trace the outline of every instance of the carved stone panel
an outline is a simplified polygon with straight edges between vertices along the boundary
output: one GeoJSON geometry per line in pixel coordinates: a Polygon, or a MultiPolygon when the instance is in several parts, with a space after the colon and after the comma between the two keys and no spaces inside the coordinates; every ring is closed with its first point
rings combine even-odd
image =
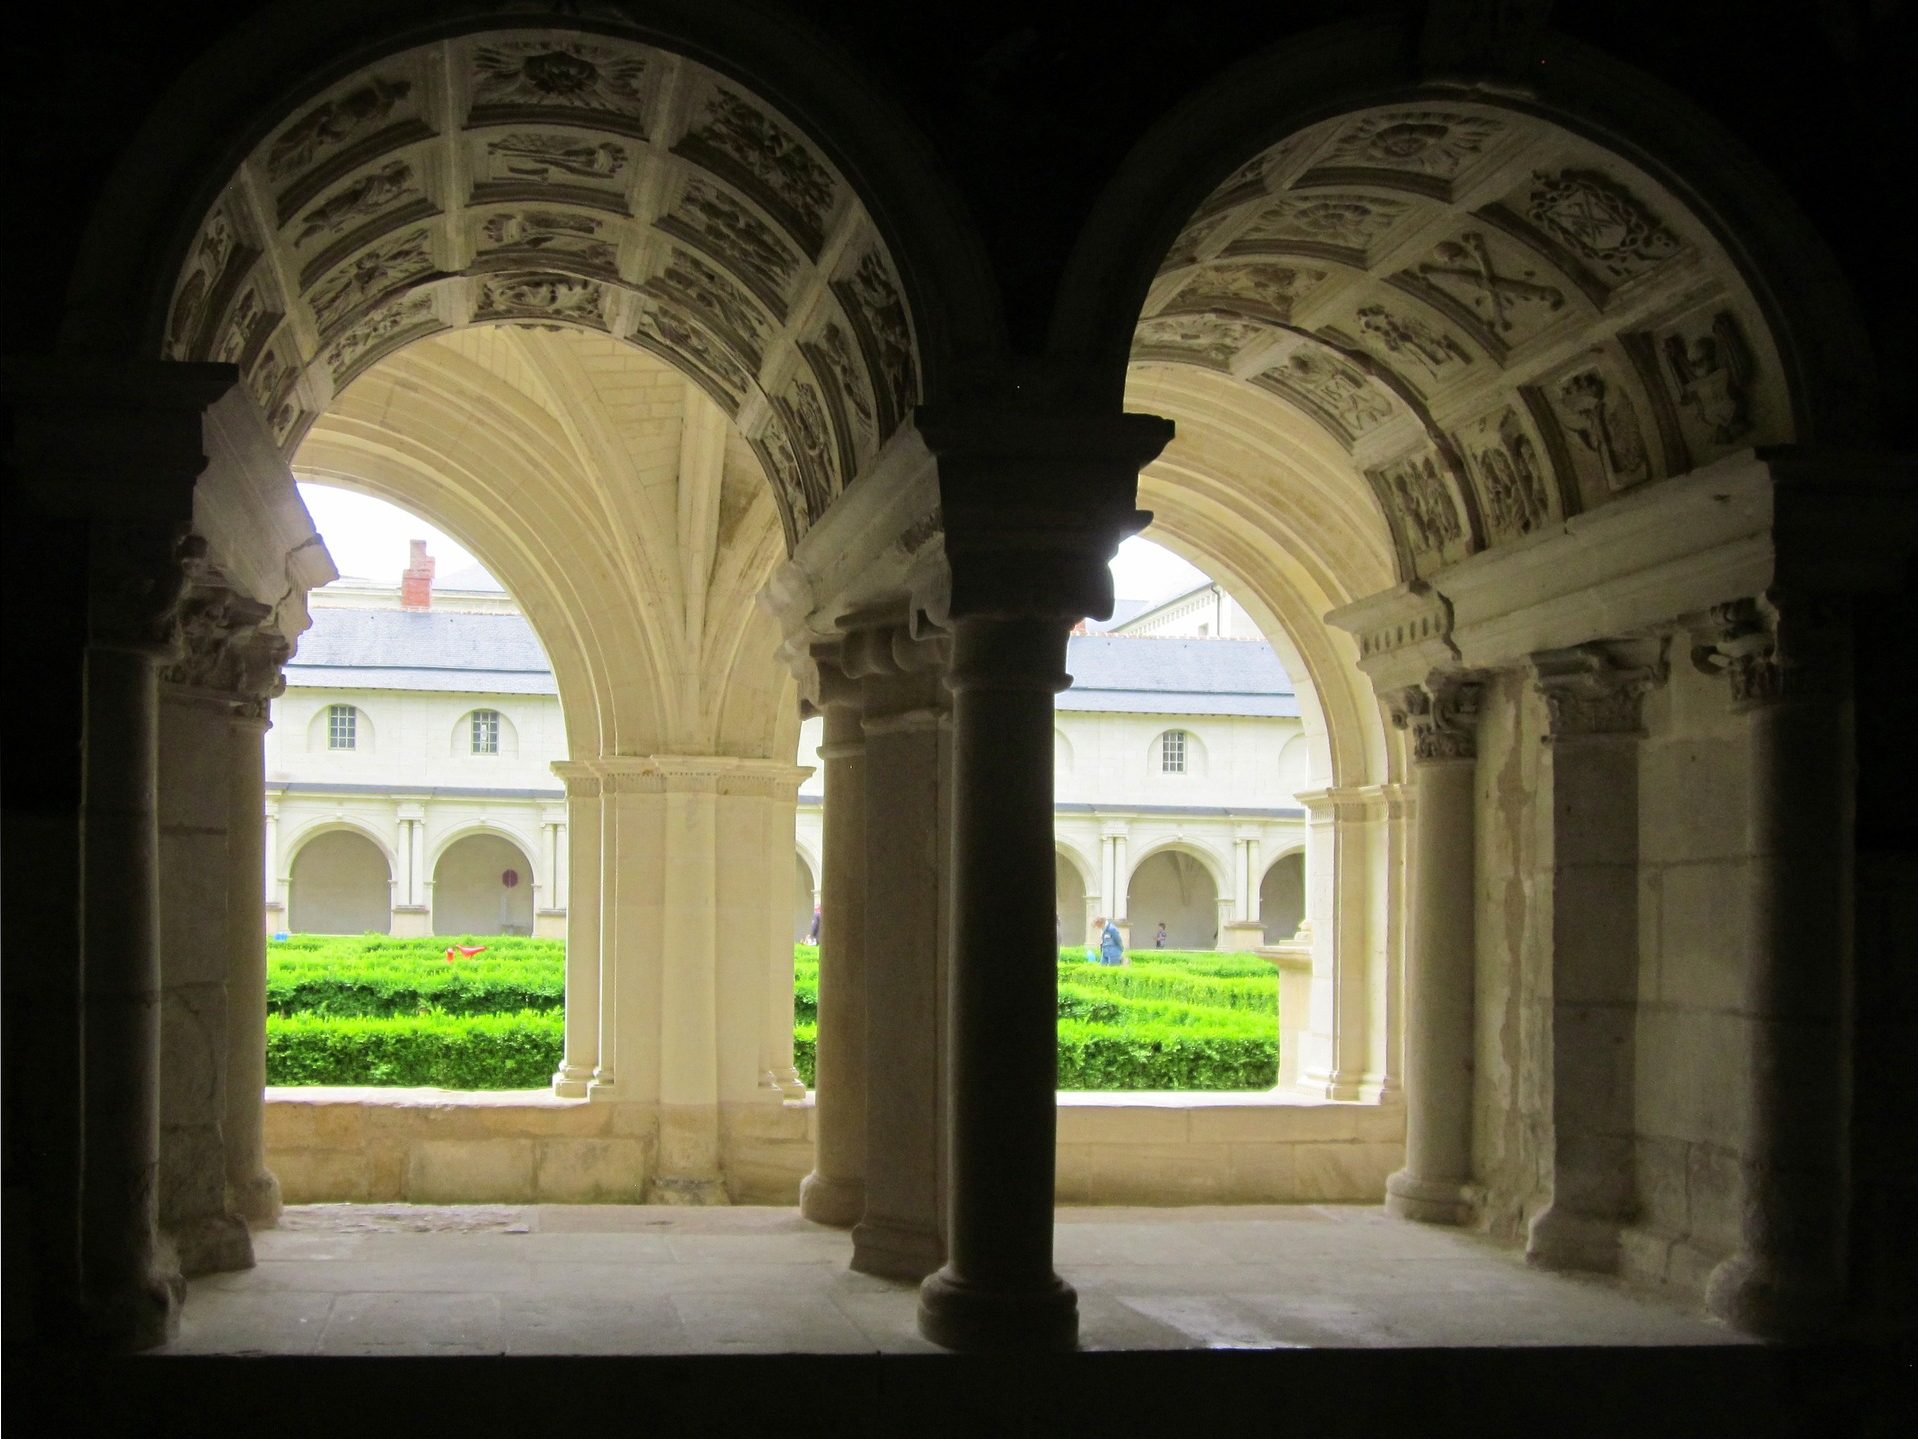
{"type": "Polygon", "coordinates": [[[483,276],[477,287],[473,313],[475,321],[533,320],[606,329],[601,286],[594,281],[558,271],[528,271],[483,276]]]}
{"type": "Polygon", "coordinates": [[[644,53],[635,47],[597,41],[545,35],[525,38],[485,39],[474,47],[471,57],[469,124],[533,119],[573,124],[590,119],[595,126],[645,139],[642,120],[646,99],[642,86],[648,70],[644,53]]]}
{"type": "Polygon", "coordinates": [[[260,251],[242,240],[238,225],[224,205],[214,209],[194,243],[170,311],[166,333],[166,354],[177,359],[203,357],[210,348],[213,328],[260,251]]]}
{"type": "Polygon", "coordinates": [[[919,377],[908,316],[897,285],[884,258],[876,248],[865,251],[834,280],[831,287],[843,307],[872,379],[881,437],[889,437],[919,401],[919,377]]]}
{"type": "Polygon", "coordinates": [[[249,370],[265,342],[283,317],[277,310],[269,310],[263,298],[262,281],[257,280],[242,290],[230,313],[213,354],[214,360],[249,370]]]}
{"type": "Polygon", "coordinates": [[[353,376],[384,355],[395,350],[411,340],[443,328],[436,315],[431,291],[422,289],[407,294],[367,315],[325,349],[324,358],[337,392],[353,376]]]}
{"type": "Polygon", "coordinates": [[[1389,393],[1368,378],[1362,371],[1329,349],[1309,342],[1292,351],[1284,360],[1254,376],[1252,382],[1295,403],[1349,448],[1364,435],[1392,418],[1397,409],[1389,393]]]}
{"type": "Polygon", "coordinates": [[[633,342],[661,356],[700,384],[729,415],[737,416],[747,394],[754,388],[753,377],[744,364],[718,339],[681,308],[652,296],[642,297],[635,310],[635,327],[630,337],[633,342]]]}
{"type": "Polygon", "coordinates": [[[656,222],[659,228],[701,249],[745,281],[782,322],[788,313],[792,289],[803,263],[797,251],[771,226],[756,216],[745,204],[711,181],[695,178],[688,181],[673,210],[656,222]]]}
{"type": "Polygon", "coordinates": [[[737,93],[718,86],[707,99],[700,114],[674,150],[748,193],[794,237],[808,257],[817,259],[839,188],[831,173],[802,139],[737,93]]]}
{"type": "Polygon", "coordinates": [[[1430,449],[1367,472],[1397,539],[1408,571],[1427,575],[1466,556],[1471,550],[1471,535],[1448,464],[1430,449]]]}
{"type": "Polygon", "coordinates": [[[1726,309],[1699,311],[1659,331],[1653,341],[1661,379],[1671,400],[1677,421],[1694,462],[1704,463],[1763,439],[1761,375],[1756,357],[1736,316],[1726,309]]]}
{"type": "Polygon", "coordinates": [[[1389,304],[1376,302],[1360,305],[1355,314],[1357,342],[1421,390],[1452,381],[1473,366],[1474,354],[1448,325],[1426,319],[1403,301],[1389,304]]]}
{"type": "Polygon", "coordinates": [[[1660,475],[1653,430],[1624,368],[1605,356],[1590,356],[1541,386],[1555,424],[1560,471],[1576,478],[1583,501],[1588,506],[1660,475]]]}
{"type": "Polygon", "coordinates": [[[804,536],[813,521],[797,455],[782,420],[776,415],[769,419],[761,433],[751,441],[770,482],[776,508],[779,514],[790,554],[804,536]]]}
{"type": "Polygon", "coordinates": [[[1567,296],[1554,271],[1514,241],[1488,229],[1471,227],[1440,243],[1423,259],[1391,280],[1465,329],[1468,335],[1500,362],[1511,349],[1543,331],[1566,309],[1567,296]]]}
{"type": "Polygon", "coordinates": [[[1264,253],[1294,254],[1364,268],[1371,250],[1411,208],[1409,202],[1366,194],[1330,192],[1287,196],[1269,205],[1226,246],[1225,254],[1264,253]]]}
{"type": "Polygon", "coordinates": [[[268,182],[277,194],[275,224],[285,226],[323,189],[373,158],[434,134],[433,129],[421,115],[419,85],[399,68],[359,79],[346,89],[312,106],[289,123],[266,147],[260,161],[268,182]]]}
{"type": "Polygon", "coordinates": [[[474,202],[528,201],[593,205],[614,213],[623,213],[626,187],[632,175],[633,157],[629,148],[618,140],[586,137],[569,132],[517,128],[503,132],[491,132],[474,144],[474,202]]]}
{"type": "Polygon", "coordinates": [[[1457,438],[1474,482],[1488,545],[1520,538],[1544,529],[1559,514],[1544,449],[1530,423],[1516,407],[1510,406],[1463,426],[1457,438]]]}
{"type": "Polygon", "coordinates": [[[1526,185],[1503,202],[1505,212],[1519,216],[1532,231],[1543,235],[1576,266],[1584,268],[1608,289],[1649,272],[1685,251],[1677,235],[1633,191],[1594,168],[1570,168],[1553,172],[1535,171],[1526,185]]]}
{"type": "Polygon", "coordinates": [[[855,476],[862,461],[876,452],[878,445],[875,414],[864,372],[854,355],[853,344],[843,327],[829,318],[809,337],[799,345],[821,382],[821,391],[832,421],[832,429],[839,442],[839,472],[845,477],[855,476]]]}
{"type": "Polygon", "coordinates": [[[1160,268],[1162,274],[1194,263],[1203,256],[1208,256],[1213,239],[1235,216],[1224,213],[1216,213],[1194,221],[1186,226],[1170,248],[1160,268]]]}
{"type": "Polygon", "coordinates": [[[478,224],[474,268],[481,270],[531,265],[575,270],[605,279],[617,279],[617,249],[610,223],[590,214],[543,208],[528,208],[489,215],[478,224]]]}
{"type": "Polygon", "coordinates": [[[416,228],[379,241],[311,285],[306,296],[322,335],[330,335],[344,326],[353,316],[372,308],[397,290],[434,272],[429,233],[425,228],[416,228]]]}
{"type": "Polygon", "coordinates": [[[1293,308],[1300,298],[1327,279],[1327,270],[1269,262],[1229,262],[1204,265],[1166,308],[1166,313],[1213,310],[1235,311],[1281,325],[1291,321],[1293,308]]]}
{"type": "Polygon", "coordinates": [[[1251,346],[1271,341],[1274,331],[1262,321],[1222,310],[1194,313],[1165,314],[1142,320],[1135,331],[1131,357],[1136,361],[1157,361],[1191,364],[1224,372],[1240,352],[1251,346]]]}
{"type": "Polygon", "coordinates": [[[697,315],[717,335],[722,338],[757,371],[772,334],[772,326],[757,301],[717,269],[683,247],[669,247],[661,271],[642,285],[643,290],[666,298],[697,315]]]}
{"type": "Polygon", "coordinates": [[[837,459],[829,420],[817,389],[808,379],[795,377],[774,404],[798,464],[798,479],[806,501],[806,514],[815,521],[841,490],[837,459]]]}
{"type": "Polygon", "coordinates": [[[303,212],[286,229],[287,240],[302,263],[301,285],[308,286],[344,258],[383,232],[433,216],[437,209],[427,196],[415,165],[406,159],[394,159],[345,181],[303,212]]]}
{"type": "Polygon", "coordinates": [[[1452,180],[1487,148],[1507,127],[1492,118],[1449,109],[1423,108],[1372,112],[1347,123],[1295,184],[1296,188],[1358,181],[1394,185],[1438,198],[1450,198],[1452,180]]]}

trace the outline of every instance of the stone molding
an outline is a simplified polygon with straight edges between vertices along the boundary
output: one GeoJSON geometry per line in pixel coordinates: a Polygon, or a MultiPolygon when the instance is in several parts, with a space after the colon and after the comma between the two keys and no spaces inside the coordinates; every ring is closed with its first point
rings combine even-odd
{"type": "Polygon", "coordinates": [[[736,795],[791,800],[811,769],[779,761],[740,756],[655,754],[648,756],[602,756],[583,761],[560,762],[568,765],[568,772],[562,773],[557,762],[553,770],[568,782],[569,797],[574,778],[570,771],[572,764],[582,764],[597,781],[600,795],[706,792],[723,796],[736,795]]]}
{"type": "Polygon", "coordinates": [[[1404,687],[1385,696],[1394,725],[1411,733],[1416,762],[1472,760],[1476,758],[1476,729],[1483,692],[1483,679],[1473,675],[1433,673],[1420,685],[1404,687]]]}
{"type": "Polygon", "coordinates": [[[569,800],[582,800],[595,799],[600,796],[602,785],[601,778],[588,761],[554,761],[548,767],[563,783],[569,800]]]}
{"type": "Polygon", "coordinates": [[[1534,684],[1548,708],[1549,740],[1608,735],[1642,736],[1641,710],[1643,697],[1665,679],[1667,670],[1660,652],[1651,663],[1633,663],[1612,646],[1590,644],[1537,653],[1529,660],[1534,684]]]}

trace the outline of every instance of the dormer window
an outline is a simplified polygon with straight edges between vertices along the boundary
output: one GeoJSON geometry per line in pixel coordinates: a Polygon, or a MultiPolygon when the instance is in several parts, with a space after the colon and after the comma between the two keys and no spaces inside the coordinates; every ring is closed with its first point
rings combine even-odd
{"type": "Polygon", "coordinates": [[[489,709],[473,711],[470,717],[470,739],[471,753],[477,755],[498,755],[500,750],[501,717],[498,711],[489,709]]]}
{"type": "Polygon", "coordinates": [[[1185,773],[1187,768],[1187,733],[1182,730],[1168,730],[1160,735],[1160,768],[1163,773],[1185,773]]]}
{"type": "Polygon", "coordinates": [[[328,749],[333,750],[354,750],[357,746],[357,710],[352,705],[336,704],[328,707],[328,749]]]}

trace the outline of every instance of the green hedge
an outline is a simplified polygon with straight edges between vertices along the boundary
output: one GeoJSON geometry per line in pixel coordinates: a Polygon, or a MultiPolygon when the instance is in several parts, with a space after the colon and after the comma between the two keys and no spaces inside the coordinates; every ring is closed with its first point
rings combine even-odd
{"type": "Polygon", "coordinates": [[[1277,1081],[1278,1046],[1276,1034],[1254,1034],[1193,1028],[1173,1029],[1156,1027],[1116,1030],[1064,1019],[1059,1024],[1058,1087],[1063,1090],[1258,1090],[1271,1088],[1277,1081]]]}
{"type": "Polygon", "coordinates": [[[432,1086],[454,1089],[522,1089],[548,1086],[562,1059],[563,1019],[558,1011],[524,1011],[514,1014],[452,1016],[440,1014],[393,1017],[268,1016],[267,1027],[267,1082],[276,1085],[345,1085],[432,1086]]]}

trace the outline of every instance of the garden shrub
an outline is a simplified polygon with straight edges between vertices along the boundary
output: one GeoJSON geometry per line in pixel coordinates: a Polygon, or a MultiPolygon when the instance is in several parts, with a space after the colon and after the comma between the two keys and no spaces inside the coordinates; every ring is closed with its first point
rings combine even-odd
{"type": "Polygon", "coordinates": [[[475,1090],[540,1088],[549,1084],[561,1061],[564,1044],[562,1015],[556,1011],[524,1011],[513,1014],[475,1015],[426,1014],[399,1017],[269,1016],[267,1023],[267,1082],[276,1085],[358,1085],[425,1086],[475,1090]]]}

